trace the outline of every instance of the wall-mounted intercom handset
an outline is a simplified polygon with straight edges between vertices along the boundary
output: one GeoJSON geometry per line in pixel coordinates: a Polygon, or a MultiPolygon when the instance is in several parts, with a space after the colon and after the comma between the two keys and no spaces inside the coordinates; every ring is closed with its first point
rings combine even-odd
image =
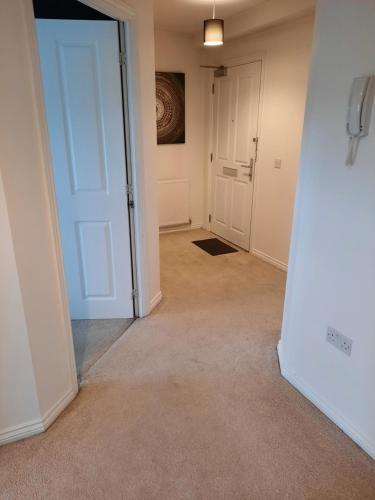
{"type": "Polygon", "coordinates": [[[353,165],[358,150],[359,142],[361,138],[368,135],[374,97],[375,77],[373,76],[362,76],[354,79],[352,86],[349,103],[347,118],[347,132],[349,136],[349,149],[346,164],[349,165],[353,165]]]}

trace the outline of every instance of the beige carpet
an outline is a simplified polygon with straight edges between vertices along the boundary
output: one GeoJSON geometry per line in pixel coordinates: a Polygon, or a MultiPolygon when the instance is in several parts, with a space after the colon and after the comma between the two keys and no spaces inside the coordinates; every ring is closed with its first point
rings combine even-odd
{"type": "Polygon", "coordinates": [[[82,380],[88,371],[123,333],[130,327],[135,319],[99,319],[97,320],[76,320],[72,321],[72,329],[75,357],[78,379],[82,380]]]}
{"type": "Polygon", "coordinates": [[[280,377],[275,350],[279,335],[285,280],[284,273],[242,252],[213,258],[189,242],[208,234],[196,231],[162,236],[162,280],[164,301],[149,318],[134,323],[89,372],[78,398],[46,434],[2,448],[0,452],[0,499],[95,499],[160,500],[375,499],[375,463],[323,415],[280,377]]]}

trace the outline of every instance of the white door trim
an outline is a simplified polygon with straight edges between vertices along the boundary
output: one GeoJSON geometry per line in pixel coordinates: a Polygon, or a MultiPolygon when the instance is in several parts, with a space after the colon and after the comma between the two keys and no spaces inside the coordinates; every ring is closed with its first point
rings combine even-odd
{"type": "Polygon", "coordinates": [[[209,100],[209,108],[208,131],[208,150],[206,151],[207,157],[207,184],[205,210],[206,212],[204,217],[204,221],[203,228],[209,231],[211,230],[211,225],[210,216],[212,212],[212,159],[213,149],[214,119],[214,93],[213,95],[212,90],[214,83],[214,73],[215,72],[211,71],[209,81],[209,89],[207,89],[210,95],[209,100]]]}
{"type": "MultiPolygon", "coordinates": [[[[265,71],[266,63],[266,51],[257,51],[244,56],[224,58],[221,64],[227,67],[230,67],[257,62],[261,62],[260,89],[259,109],[258,120],[258,139],[262,134],[262,120],[263,112],[265,71]]],[[[212,172],[211,153],[213,149],[214,119],[214,96],[210,90],[208,131],[209,143],[209,149],[207,153],[207,189],[206,193],[207,199],[207,212],[206,214],[204,228],[210,231],[211,229],[209,218],[212,213],[212,187],[213,179],[212,172]]],[[[254,229],[256,222],[256,197],[258,185],[258,178],[255,167],[254,185],[253,190],[252,215],[252,222],[250,230],[250,253],[255,254],[254,242],[253,239],[254,229]]],[[[261,140],[258,144],[258,159],[261,152],[261,140]]],[[[214,81],[213,71],[210,80],[210,88],[214,81]]]]}
{"type": "Polygon", "coordinates": [[[239,66],[240,65],[246,64],[250,64],[254,62],[264,62],[266,58],[266,52],[264,51],[255,51],[253,52],[248,54],[244,56],[232,57],[228,58],[224,58],[222,64],[227,67],[239,66]]]}
{"type": "Polygon", "coordinates": [[[134,8],[125,3],[120,0],[78,0],[82,3],[108,16],[116,19],[122,21],[128,21],[134,19],[136,15],[134,8]]]}

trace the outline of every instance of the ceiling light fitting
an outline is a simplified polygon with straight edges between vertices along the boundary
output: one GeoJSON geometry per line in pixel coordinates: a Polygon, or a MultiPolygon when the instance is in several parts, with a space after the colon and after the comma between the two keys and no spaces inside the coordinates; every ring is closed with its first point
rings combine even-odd
{"type": "Polygon", "coordinates": [[[216,16],[216,0],[213,0],[213,14],[212,19],[208,19],[204,20],[204,46],[218,46],[223,45],[224,41],[224,20],[220,19],[216,19],[215,14],[216,16]]]}

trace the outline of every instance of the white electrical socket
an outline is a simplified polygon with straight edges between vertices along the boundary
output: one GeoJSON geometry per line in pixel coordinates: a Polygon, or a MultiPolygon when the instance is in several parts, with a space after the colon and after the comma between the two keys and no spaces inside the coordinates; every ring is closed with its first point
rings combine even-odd
{"type": "Polygon", "coordinates": [[[339,345],[340,350],[349,356],[351,355],[352,347],[352,340],[342,335],[340,346],[339,345]]]}
{"type": "Polygon", "coordinates": [[[333,328],[332,327],[328,327],[327,330],[327,332],[326,341],[335,346],[337,345],[337,336],[338,332],[333,328]]]}
{"type": "Polygon", "coordinates": [[[329,326],[327,329],[326,338],[327,342],[328,342],[335,347],[350,357],[351,355],[353,341],[334,328],[329,326]]]}
{"type": "Polygon", "coordinates": [[[274,168],[279,169],[281,169],[282,163],[281,159],[275,159],[274,164],[274,168]]]}

